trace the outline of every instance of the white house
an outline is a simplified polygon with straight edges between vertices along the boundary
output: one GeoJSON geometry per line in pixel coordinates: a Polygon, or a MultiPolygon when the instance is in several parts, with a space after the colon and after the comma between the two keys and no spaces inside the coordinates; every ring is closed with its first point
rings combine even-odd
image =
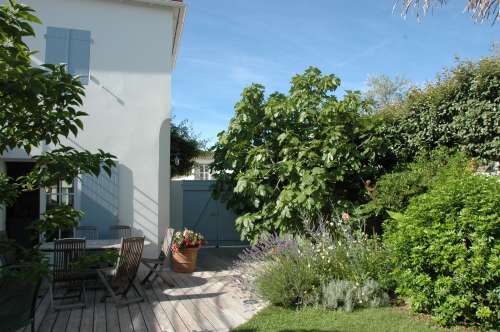
{"type": "MultiPolygon", "coordinates": [[[[164,230],[169,223],[170,164],[171,78],[181,37],[185,13],[185,5],[182,1],[162,0],[21,0],[34,8],[43,25],[36,26],[37,37],[27,40],[30,48],[39,52],[33,56],[33,63],[67,63],[70,72],[80,75],[87,92],[83,109],[89,116],[84,118],[85,129],[76,138],[65,143],[94,151],[99,148],[118,157],[118,165],[112,177],[103,176],[96,178],[85,176],[73,183],[61,183],[48,193],[44,190],[34,195],[22,197],[13,207],[2,210],[0,218],[0,230],[6,230],[10,237],[23,237],[19,230],[44,211],[48,204],[69,203],[86,212],[82,224],[90,224],[98,226],[100,234],[105,237],[109,226],[118,223],[131,226],[136,234],[143,234],[152,244],[150,251],[156,251],[164,230]]],[[[24,172],[30,167],[31,157],[20,151],[11,151],[1,156],[0,169],[14,175],[24,172]]]]}
{"type": "Polygon", "coordinates": [[[210,165],[214,162],[213,152],[207,151],[199,154],[194,158],[193,157],[194,164],[191,170],[188,174],[176,176],[172,178],[173,181],[196,180],[214,180],[214,175],[211,170],[210,165]]]}

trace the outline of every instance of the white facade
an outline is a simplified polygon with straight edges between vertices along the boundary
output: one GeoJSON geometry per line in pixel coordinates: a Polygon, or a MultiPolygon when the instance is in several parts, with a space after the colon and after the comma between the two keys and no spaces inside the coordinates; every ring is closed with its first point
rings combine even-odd
{"type": "Polygon", "coordinates": [[[214,175],[211,170],[210,166],[214,161],[212,153],[205,153],[193,159],[194,163],[193,167],[189,173],[190,174],[176,176],[171,179],[174,181],[197,180],[214,180],[214,175]]]}
{"type": "MultiPolygon", "coordinates": [[[[28,41],[30,48],[39,51],[33,58],[34,63],[44,63],[47,26],[86,30],[91,32],[90,61],[90,77],[83,108],[90,116],[83,118],[85,129],[74,139],[69,140],[66,144],[95,151],[99,148],[117,156],[118,166],[111,179],[83,177],[76,185],[75,206],[82,209],[87,216],[83,223],[93,224],[103,228],[114,222],[132,226],[136,235],[144,235],[152,244],[150,252],[156,251],[162,238],[162,233],[169,223],[170,164],[171,75],[182,28],[184,9],[182,2],[166,0],[121,1],[103,0],[23,0],[34,9],[44,25],[36,26],[37,37],[28,41]]],[[[4,155],[3,162],[28,158],[18,153],[12,152],[4,155]]],[[[0,230],[5,227],[5,216],[1,215],[0,230]]],[[[44,208],[42,192],[41,213],[44,208]]],[[[0,163],[0,170],[5,166],[0,163]]]]}

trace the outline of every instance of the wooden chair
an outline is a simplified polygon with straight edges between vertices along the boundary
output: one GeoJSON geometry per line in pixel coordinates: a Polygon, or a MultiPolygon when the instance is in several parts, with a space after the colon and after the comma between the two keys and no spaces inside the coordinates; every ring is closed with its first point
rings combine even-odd
{"type": "Polygon", "coordinates": [[[130,226],[122,225],[113,225],[109,227],[110,233],[110,237],[114,239],[118,239],[127,238],[131,237],[131,228],[130,226]]]}
{"type": "Polygon", "coordinates": [[[87,240],[96,240],[99,238],[97,228],[96,226],[80,226],[75,229],[75,237],[79,238],[83,238],[87,240]]]}
{"type": "Polygon", "coordinates": [[[113,268],[101,269],[97,270],[98,275],[105,287],[108,293],[102,297],[101,302],[104,302],[107,297],[112,297],[115,305],[120,306],[143,301],[141,294],[134,284],[134,283],[140,263],[144,246],[144,237],[133,237],[129,238],[122,238],[120,251],[118,260],[113,268]],[[131,299],[127,299],[127,294],[132,287],[138,295],[138,297],[131,299]]]}
{"type": "Polygon", "coordinates": [[[174,233],[174,229],[168,228],[165,233],[163,241],[161,250],[158,258],[142,258],[140,262],[149,269],[148,273],[141,283],[143,285],[148,282],[152,283],[159,277],[170,287],[175,287],[171,283],[163,278],[159,273],[165,262],[169,261],[171,254],[171,248],[172,240],[174,233]],[[154,273],[153,279],[149,281],[149,279],[154,273]]]}
{"type": "Polygon", "coordinates": [[[49,286],[51,301],[52,306],[54,310],[68,309],[81,307],[85,307],[85,277],[82,272],[75,264],[81,258],[85,255],[86,243],[85,239],[76,238],[54,240],[54,259],[52,269],[52,279],[49,286]],[[78,288],[79,292],[78,295],[69,295],[55,296],[55,289],[62,288],[67,290],[78,288]],[[69,304],[56,305],[54,300],[64,300],[71,298],[79,298],[80,302],[69,304]],[[60,285],[63,287],[58,287],[60,285]]]}

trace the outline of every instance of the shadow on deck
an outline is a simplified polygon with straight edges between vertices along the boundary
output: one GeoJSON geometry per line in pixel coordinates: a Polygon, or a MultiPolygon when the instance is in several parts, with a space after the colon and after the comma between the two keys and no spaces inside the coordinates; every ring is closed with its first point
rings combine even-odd
{"type": "MultiPolygon", "coordinates": [[[[259,308],[260,304],[243,302],[250,297],[235,285],[232,278],[234,272],[230,269],[242,248],[204,248],[199,251],[198,270],[191,274],[181,274],[170,271],[162,271],[162,278],[176,286],[170,289],[163,280],[158,279],[153,285],[142,287],[141,291],[145,298],[143,302],[117,308],[113,303],[108,302],[102,303],[100,299],[104,293],[102,289],[89,290],[87,296],[87,304],[85,308],[55,312],[50,307],[50,302],[46,289],[42,291],[36,311],[35,320],[36,331],[44,332],[81,331],[108,331],[125,331],[129,332],[156,331],[227,331],[247,321],[259,308]]],[[[141,271],[139,277],[141,281],[145,271],[141,271]]],[[[31,329],[27,326],[23,331],[27,332],[31,329]]]]}

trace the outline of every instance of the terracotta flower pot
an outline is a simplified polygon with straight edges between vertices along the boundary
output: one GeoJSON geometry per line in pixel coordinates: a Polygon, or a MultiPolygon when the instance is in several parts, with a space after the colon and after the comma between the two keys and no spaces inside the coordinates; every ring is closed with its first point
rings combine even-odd
{"type": "Polygon", "coordinates": [[[196,267],[198,248],[184,248],[173,252],[172,255],[173,264],[173,268],[175,272],[184,273],[188,273],[196,271],[196,267]]]}

